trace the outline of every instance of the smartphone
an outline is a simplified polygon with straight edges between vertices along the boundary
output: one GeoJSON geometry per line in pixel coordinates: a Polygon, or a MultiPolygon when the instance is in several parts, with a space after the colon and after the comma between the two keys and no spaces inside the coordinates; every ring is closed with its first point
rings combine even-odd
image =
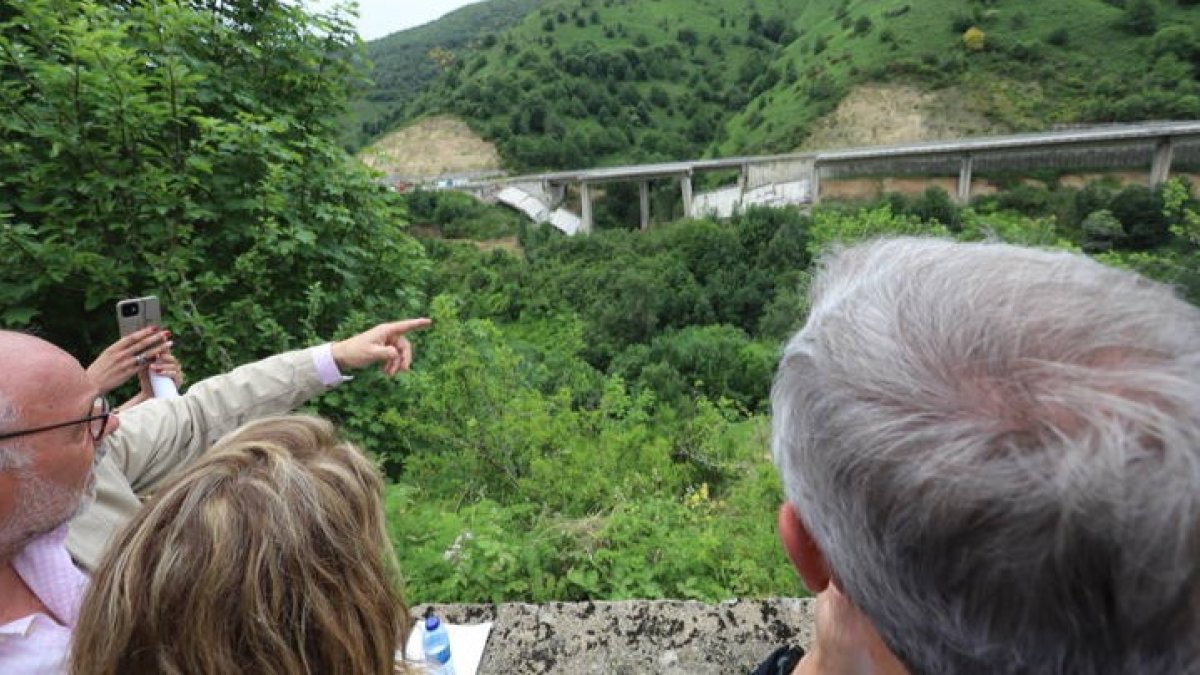
{"type": "Polygon", "coordinates": [[[116,312],[120,335],[124,336],[150,325],[161,325],[161,311],[158,296],[146,296],[144,297],[120,300],[116,305],[116,312]]]}

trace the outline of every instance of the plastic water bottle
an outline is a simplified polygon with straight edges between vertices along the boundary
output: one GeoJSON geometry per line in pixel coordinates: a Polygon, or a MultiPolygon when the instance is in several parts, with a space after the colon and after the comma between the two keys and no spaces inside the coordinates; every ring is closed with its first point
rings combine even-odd
{"type": "Polygon", "coordinates": [[[430,675],[455,675],[450,648],[448,632],[438,617],[429,610],[425,617],[423,643],[425,660],[431,667],[430,675]]]}

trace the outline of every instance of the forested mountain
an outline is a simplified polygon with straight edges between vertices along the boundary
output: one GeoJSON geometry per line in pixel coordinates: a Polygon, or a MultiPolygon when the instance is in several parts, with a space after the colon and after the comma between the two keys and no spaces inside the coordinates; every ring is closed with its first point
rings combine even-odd
{"type": "MultiPolygon", "coordinates": [[[[1033,130],[1061,124],[1200,117],[1200,16],[1193,0],[1052,0],[1035,4],[1019,0],[761,0],[737,6],[722,0],[546,0],[510,28],[481,39],[458,35],[459,47],[440,54],[447,69],[411,103],[400,123],[426,113],[449,112],[462,116],[487,139],[495,142],[514,169],[541,169],[795,149],[853,87],[865,82],[898,82],[944,93],[952,105],[977,112],[1003,130],[1033,130]]],[[[378,78],[390,77],[384,44],[372,45],[378,78]]]]}
{"type": "Polygon", "coordinates": [[[349,135],[356,145],[393,126],[404,116],[403,105],[422,91],[455,58],[455,54],[475,46],[491,44],[496,35],[519,21],[544,0],[490,0],[467,6],[446,15],[439,20],[366,43],[366,54],[372,64],[371,75],[372,87],[363,100],[357,101],[349,135]]]}

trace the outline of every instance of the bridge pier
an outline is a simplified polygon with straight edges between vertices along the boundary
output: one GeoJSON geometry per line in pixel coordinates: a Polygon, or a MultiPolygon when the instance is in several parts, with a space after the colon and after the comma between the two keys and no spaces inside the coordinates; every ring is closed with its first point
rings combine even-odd
{"type": "Polygon", "coordinates": [[[961,160],[956,197],[958,204],[965,205],[969,203],[971,190],[973,163],[973,156],[969,155],[964,155],[961,160]]]}
{"type": "Polygon", "coordinates": [[[649,188],[649,181],[644,180],[639,183],[640,213],[640,229],[644,231],[649,229],[650,217],[649,188]]]}
{"type": "Polygon", "coordinates": [[[549,206],[553,208],[562,204],[566,196],[566,185],[562,183],[553,183],[543,180],[542,185],[543,192],[550,197],[550,202],[549,206]]]}
{"type": "Polygon", "coordinates": [[[693,196],[692,175],[690,171],[681,176],[681,184],[683,207],[683,212],[684,218],[693,218],[693,196]]]}
{"type": "Polygon", "coordinates": [[[581,211],[581,221],[580,232],[585,233],[590,233],[593,228],[592,204],[589,183],[585,181],[580,181],[581,211]]]}
{"type": "Polygon", "coordinates": [[[1170,174],[1170,169],[1173,158],[1173,145],[1170,137],[1166,137],[1159,141],[1156,147],[1153,157],[1150,178],[1150,186],[1155,187],[1167,181],[1170,174]]]}

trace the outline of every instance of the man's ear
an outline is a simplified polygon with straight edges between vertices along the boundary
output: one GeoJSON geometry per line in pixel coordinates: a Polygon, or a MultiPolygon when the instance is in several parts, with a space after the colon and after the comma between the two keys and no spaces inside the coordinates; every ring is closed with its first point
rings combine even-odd
{"type": "Polygon", "coordinates": [[[814,595],[824,591],[830,582],[831,576],[825,556],[811,535],[791,503],[785,501],[779,509],[778,524],[782,544],[805,585],[814,595]]]}

